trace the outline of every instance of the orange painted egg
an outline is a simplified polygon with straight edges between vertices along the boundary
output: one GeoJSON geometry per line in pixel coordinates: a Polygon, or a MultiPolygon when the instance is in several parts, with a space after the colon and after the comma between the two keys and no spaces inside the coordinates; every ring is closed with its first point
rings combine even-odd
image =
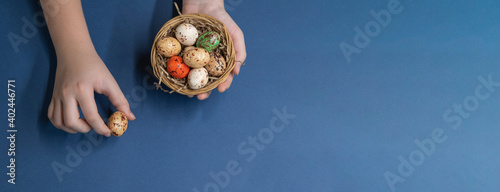
{"type": "Polygon", "coordinates": [[[167,62],[167,72],[173,77],[179,79],[185,78],[189,73],[190,69],[183,61],[182,57],[176,56],[172,56],[167,62]]]}

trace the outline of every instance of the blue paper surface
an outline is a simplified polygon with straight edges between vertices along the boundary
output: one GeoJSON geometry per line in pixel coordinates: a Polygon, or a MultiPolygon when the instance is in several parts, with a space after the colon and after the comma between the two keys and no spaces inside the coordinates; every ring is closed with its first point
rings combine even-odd
{"type": "MultiPolygon", "coordinates": [[[[493,0],[477,1],[453,0],[309,1],[264,1],[236,0],[226,1],[226,9],[244,32],[248,57],[246,63],[228,91],[222,94],[214,92],[208,100],[203,101],[155,90],[149,55],[155,35],[164,23],[175,16],[172,1],[143,0],[83,1],[83,7],[91,36],[97,51],[120,86],[137,118],[122,137],[98,138],[95,133],[71,135],[55,128],[47,118],[47,109],[51,98],[57,61],[48,30],[39,16],[41,9],[37,1],[15,1],[1,0],[0,5],[0,35],[1,81],[4,85],[0,99],[0,117],[4,118],[0,135],[1,191],[242,191],[278,192],[285,191],[440,191],[469,191],[500,192],[500,86],[496,82],[500,82],[500,2],[493,0]],[[8,105],[7,84],[10,79],[16,79],[15,185],[8,183],[9,161],[8,105]],[[13,33],[29,41],[16,46],[9,40],[13,33]],[[35,30],[23,35],[25,23],[37,25],[35,30]],[[67,172],[62,171],[54,168],[68,167],[67,172]]],[[[99,112],[105,120],[115,110],[104,95],[96,95],[99,112]]]]}

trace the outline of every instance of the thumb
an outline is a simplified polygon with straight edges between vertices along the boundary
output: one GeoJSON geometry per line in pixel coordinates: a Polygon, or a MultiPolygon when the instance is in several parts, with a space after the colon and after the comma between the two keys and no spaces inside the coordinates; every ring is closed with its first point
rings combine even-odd
{"type": "Polygon", "coordinates": [[[230,34],[233,41],[233,45],[235,50],[235,54],[236,60],[235,66],[232,72],[237,75],[239,75],[240,69],[242,64],[244,63],[247,56],[245,43],[244,39],[244,35],[240,28],[236,26],[236,30],[232,33],[230,34]]]}
{"type": "Polygon", "coordinates": [[[136,119],[135,115],[131,112],[128,101],[127,100],[123,94],[116,81],[111,81],[113,82],[107,83],[106,87],[103,92],[108,98],[115,107],[117,110],[122,112],[126,115],[128,120],[134,120],[136,119]]]}

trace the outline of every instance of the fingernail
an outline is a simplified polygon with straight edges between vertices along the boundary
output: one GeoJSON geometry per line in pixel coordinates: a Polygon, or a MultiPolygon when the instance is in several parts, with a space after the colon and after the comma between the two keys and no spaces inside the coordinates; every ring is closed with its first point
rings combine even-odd
{"type": "Polygon", "coordinates": [[[136,119],[135,115],[131,112],[130,113],[134,121],[136,119]]]}
{"type": "Polygon", "coordinates": [[[108,133],[104,136],[109,137],[111,136],[110,133],[108,133]]]}

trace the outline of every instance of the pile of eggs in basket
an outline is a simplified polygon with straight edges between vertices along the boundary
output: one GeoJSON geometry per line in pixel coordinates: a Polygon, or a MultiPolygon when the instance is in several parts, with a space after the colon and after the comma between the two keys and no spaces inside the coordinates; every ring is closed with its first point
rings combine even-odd
{"type": "Polygon", "coordinates": [[[225,59],[214,51],[220,43],[220,35],[215,32],[209,31],[199,35],[196,27],[188,23],[183,23],[178,26],[175,31],[176,38],[172,37],[162,37],[157,43],[157,51],[163,56],[168,58],[166,70],[173,78],[180,79],[186,78],[190,89],[199,89],[205,87],[208,83],[208,77],[211,76],[217,77],[222,75],[226,68],[225,59]],[[183,54],[183,57],[178,56],[182,50],[183,54]],[[181,44],[185,47],[183,51],[181,45],[181,44]]]}

